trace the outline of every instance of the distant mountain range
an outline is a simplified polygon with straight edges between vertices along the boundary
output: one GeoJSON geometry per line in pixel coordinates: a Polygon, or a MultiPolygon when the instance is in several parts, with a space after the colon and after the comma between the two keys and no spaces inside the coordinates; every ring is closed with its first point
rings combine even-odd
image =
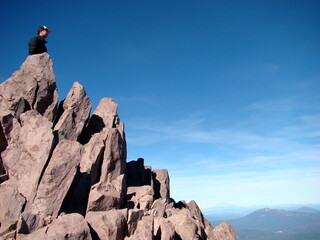
{"type": "MultiPolygon", "coordinates": [[[[320,240],[320,212],[318,209],[307,207],[301,207],[295,210],[289,210],[265,208],[257,210],[243,217],[236,219],[227,220],[235,230],[239,240],[302,240],[320,240]]],[[[212,225],[216,225],[215,221],[211,220],[212,225]]],[[[206,216],[210,221],[210,217],[206,216]]]]}
{"type": "Polygon", "coordinates": [[[214,221],[217,220],[228,220],[240,218],[245,216],[257,210],[265,208],[277,209],[290,210],[288,211],[296,210],[300,210],[301,212],[305,212],[309,207],[309,211],[311,209],[320,210],[320,204],[309,204],[305,205],[297,204],[293,204],[271,205],[267,205],[245,206],[240,206],[227,203],[221,203],[219,204],[209,208],[203,209],[202,210],[207,219],[214,221]]]}

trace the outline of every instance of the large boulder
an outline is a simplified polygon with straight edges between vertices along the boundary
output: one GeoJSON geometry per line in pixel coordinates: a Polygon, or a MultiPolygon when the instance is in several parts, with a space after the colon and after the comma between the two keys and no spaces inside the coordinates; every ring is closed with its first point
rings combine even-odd
{"type": "Polygon", "coordinates": [[[212,237],[209,239],[220,240],[220,239],[227,240],[236,240],[236,234],[234,230],[230,225],[230,224],[226,222],[222,222],[221,224],[216,227],[213,228],[212,227],[210,232],[208,232],[208,236],[212,237]]]}
{"type": "Polygon", "coordinates": [[[19,240],[59,240],[63,239],[74,240],[92,240],[91,233],[90,229],[87,223],[81,215],[73,213],[75,214],[69,214],[60,216],[50,224],[47,226],[27,235],[19,234],[17,238],[19,240]]]}
{"type": "Polygon", "coordinates": [[[194,218],[189,209],[185,208],[183,208],[167,219],[169,220],[174,227],[176,232],[182,240],[198,240],[205,239],[205,235],[203,227],[201,222],[198,220],[194,218]]]}
{"type": "Polygon", "coordinates": [[[125,236],[126,232],[127,213],[126,209],[121,210],[117,210],[113,209],[113,210],[98,212],[91,212],[87,213],[86,218],[86,219],[92,228],[101,240],[102,239],[123,240],[125,236]]]}
{"type": "Polygon", "coordinates": [[[55,115],[58,99],[56,84],[52,66],[53,66],[52,61],[47,53],[31,55],[27,57],[27,58],[18,71],[17,71],[7,80],[0,85],[0,115],[2,116],[10,114],[19,119],[20,114],[28,110],[33,109],[37,111],[46,118],[51,121],[55,115]]]}
{"type": "Polygon", "coordinates": [[[125,194],[125,184],[124,175],[120,175],[117,179],[113,180],[110,182],[100,182],[92,186],[89,194],[87,212],[92,211],[105,211],[113,209],[118,209],[122,207],[123,205],[123,197],[125,194]]]}

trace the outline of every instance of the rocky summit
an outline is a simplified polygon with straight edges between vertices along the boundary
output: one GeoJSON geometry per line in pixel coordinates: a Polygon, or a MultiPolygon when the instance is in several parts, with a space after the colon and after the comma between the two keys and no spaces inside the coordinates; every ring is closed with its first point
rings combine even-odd
{"type": "Polygon", "coordinates": [[[91,115],[92,104],[83,87],[75,81],[66,98],[58,104],[58,96],[52,61],[47,53],[27,57],[21,68],[0,86],[0,239],[21,239],[26,240],[65,239],[156,240],[193,240],[197,239],[228,240],[236,239],[235,233],[230,225],[225,222],[216,227],[210,225],[195,202],[175,201],[170,197],[169,176],[167,169],[153,170],[151,166],[145,166],[142,158],[130,162],[126,161],[126,143],[124,125],[119,119],[117,112],[117,104],[111,98],[103,98],[91,115]]]}

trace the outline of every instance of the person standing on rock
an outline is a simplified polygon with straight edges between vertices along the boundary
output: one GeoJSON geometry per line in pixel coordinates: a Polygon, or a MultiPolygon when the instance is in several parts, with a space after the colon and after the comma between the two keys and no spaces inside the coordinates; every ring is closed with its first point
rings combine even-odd
{"type": "Polygon", "coordinates": [[[32,38],[29,43],[29,55],[40,54],[48,51],[45,44],[48,42],[44,39],[48,37],[48,35],[51,31],[50,29],[45,26],[40,26],[37,32],[38,36],[32,38]]]}

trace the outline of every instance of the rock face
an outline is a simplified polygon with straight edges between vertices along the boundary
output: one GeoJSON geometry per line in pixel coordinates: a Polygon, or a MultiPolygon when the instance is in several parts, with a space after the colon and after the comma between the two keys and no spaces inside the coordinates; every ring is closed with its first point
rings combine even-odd
{"type": "Polygon", "coordinates": [[[19,70],[0,86],[0,239],[113,239],[117,240],[130,239],[159,240],[194,239],[233,240],[237,238],[231,226],[225,222],[216,227],[210,225],[195,202],[176,202],[170,198],[170,186],[169,175],[167,169],[153,170],[151,166],[145,166],[142,158],[126,163],[126,144],[124,126],[119,120],[117,109],[118,105],[111,98],[103,98],[94,112],[90,115],[91,103],[83,87],[76,81],[67,96],[57,109],[58,98],[55,79],[52,67],[52,62],[48,54],[44,53],[28,57],[19,70]]]}

